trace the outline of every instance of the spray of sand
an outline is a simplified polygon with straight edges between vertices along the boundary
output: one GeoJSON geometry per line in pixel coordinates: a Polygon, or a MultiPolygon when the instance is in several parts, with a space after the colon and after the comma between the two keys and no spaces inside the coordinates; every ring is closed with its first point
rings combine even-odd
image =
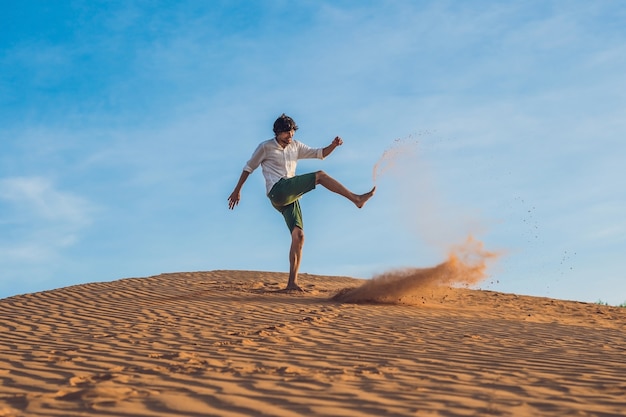
{"type": "Polygon", "coordinates": [[[373,172],[372,176],[374,185],[376,185],[378,178],[389,171],[396,167],[400,159],[403,158],[409,157],[414,154],[416,148],[419,143],[417,137],[423,135],[420,133],[415,135],[411,135],[407,138],[394,140],[392,146],[385,150],[379,159],[375,164],[373,168],[373,172]]]}
{"type": "Polygon", "coordinates": [[[412,218],[416,223],[421,237],[447,252],[447,260],[433,267],[421,268],[408,268],[390,271],[374,277],[360,287],[343,289],[332,298],[337,301],[352,303],[396,303],[411,304],[416,297],[422,298],[427,294],[441,293],[451,288],[462,286],[469,287],[477,284],[487,277],[486,271],[489,262],[496,258],[498,254],[486,250],[481,242],[470,235],[462,244],[453,245],[449,242],[457,242],[470,232],[461,233],[462,225],[458,223],[463,217],[456,208],[453,212],[443,208],[437,198],[437,190],[432,185],[424,163],[416,163],[418,146],[423,136],[432,134],[428,131],[415,134],[403,139],[396,139],[375,164],[373,170],[373,184],[384,174],[394,172],[399,175],[401,206],[409,208],[408,212],[400,217],[403,221],[402,227],[406,227],[407,219],[412,218]]]}
{"type": "Polygon", "coordinates": [[[438,289],[447,289],[460,286],[468,287],[480,283],[486,276],[487,262],[497,257],[495,253],[485,250],[483,244],[470,236],[463,244],[451,248],[447,260],[433,267],[420,269],[414,268],[392,271],[376,276],[359,287],[343,289],[334,296],[332,300],[348,303],[374,303],[397,304],[410,304],[412,299],[429,294],[438,289]]]}

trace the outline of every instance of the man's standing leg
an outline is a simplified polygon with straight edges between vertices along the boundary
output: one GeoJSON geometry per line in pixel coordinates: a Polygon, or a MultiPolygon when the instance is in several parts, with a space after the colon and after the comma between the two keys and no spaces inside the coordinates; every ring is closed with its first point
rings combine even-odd
{"type": "Polygon", "coordinates": [[[298,273],[302,256],[302,252],[304,240],[304,233],[302,229],[297,226],[293,228],[291,235],[292,239],[289,255],[290,268],[289,273],[289,278],[286,290],[295,290],[302,291],[302,289],[297,283],[298,273]]]}
{"type": "Polygon", "coordinates": [[[302,291],[302,289],[297,283],[298,273],[301,263],[304,238],[302,213],[299,201],[299,197],[315,188],[316,180],[316,173],[310,173],[279,181],[270,191],[268,195],[274,207],[281,212],[291,233],[292,240],[289,252],[289,277],[286,289],[293,290],[302,291]]]}

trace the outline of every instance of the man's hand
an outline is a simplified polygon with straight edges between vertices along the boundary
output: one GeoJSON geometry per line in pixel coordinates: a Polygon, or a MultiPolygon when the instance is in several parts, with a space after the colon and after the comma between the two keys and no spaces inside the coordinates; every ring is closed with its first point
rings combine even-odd
{"type": "Polygon", "coordinates": [[[234,209],[238,204],[240,200],[240,192],[238,191],[233,191],[229,197],[228,198],[229,205],[229,209],[234,209]]]}
{"type": "Polygon", "coordinates": [[[343,139],[342,141],[341,137],[337,136],[338,137],[335,137],[332,143],[332,144],[334,147],[341,146],[343,143],[343,139]]]}
{"type": "Polygon", "coordinates": [[[323,156],[324,158],[331,154],[332,153],[336,147],[340,146],[343,144],[343,140],[338,136],[336,137],[335,137],[330,145],[324,148],[323,149],[323,156]]]}
{"type": "Polygon", "coordinates": [[[241,175],[236,186],[231,194],[228,198],[229,205],[229,209],[234,209],[238,204],[241,198],[240,193],[243,185],[247,179],[250,173],[244,170],[241,175]]]}

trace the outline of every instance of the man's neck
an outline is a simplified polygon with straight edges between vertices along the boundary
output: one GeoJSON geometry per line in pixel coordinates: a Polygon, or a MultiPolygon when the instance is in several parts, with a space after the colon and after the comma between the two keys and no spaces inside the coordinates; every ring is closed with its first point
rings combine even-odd
{"type": "Polygon", "coordinates": [[[283,149],[287,147],[291,142],[281,142],[276,136],[274,139],[283,149]]]}

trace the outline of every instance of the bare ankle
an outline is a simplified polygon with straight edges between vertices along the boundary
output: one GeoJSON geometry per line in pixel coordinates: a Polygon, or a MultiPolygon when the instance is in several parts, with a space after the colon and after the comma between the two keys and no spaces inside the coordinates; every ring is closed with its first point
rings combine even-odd
{"type": "Polygon", "coordinates": [[[362,208],[369,199],[374,195],[376,188],[377,187],[373,187],[370,191],[364,194],[360,195],[357,196],[357,200],[355,203],[358,208],[362,208]]]}

